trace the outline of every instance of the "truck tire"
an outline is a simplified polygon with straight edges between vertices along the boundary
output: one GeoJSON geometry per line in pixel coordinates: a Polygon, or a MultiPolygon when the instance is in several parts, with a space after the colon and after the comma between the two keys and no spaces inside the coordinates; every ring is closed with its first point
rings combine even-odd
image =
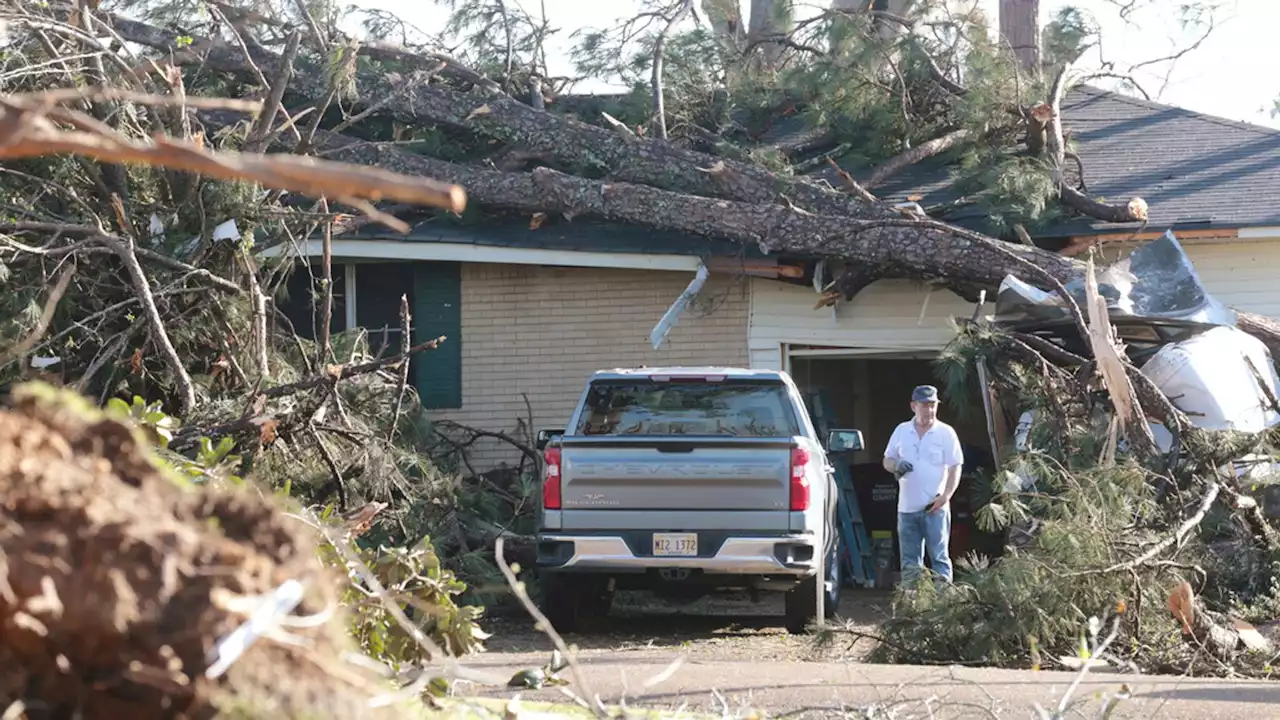
{"type": "Polygon", "coordinates": [[[542,600],[540,609],[558,633],[570,633],[580,631],[588,622],[605,617],[611,608],[614,593],[607,590],[602,579],[589,576],[553,572],[542,575],[542,600]]]}
{"type": "Polygon", "coordinates": [[[582,618],[592,620],[600,620],[606,617],[610,611],[615,593],[607,589],[607,580],[594,578],[584,578],[585,582],[583,588],[583,603],[581,613],[582,618]]]}
{"type": "MultiPolygon", "coordinates": [[[[816,602],[819,585],[818,577],[814,576],[801,581],[798,586],[784,594],[784,624],[787,631],[792,634],[802,634],[808,631],[810,624],[816,616],[816,602]]],[[[824,600],[824,617],[830,619],[836,615],[841,594],[842,577],[839,564],[838,542],[832,553],[828,555],[824,568],[827,581],[831,586],[824,600]]]]}
{"type": "Polygon", "coordinates": [[[840,549],[842,544],[838,541],[827,561],[826,569],[828,582],[830,586],[824,604],[824,612],[826,619],[832,619],[837,615],[843,587],[845,581],[842,570],[840,549]]]}
{"type": "Polygon", "coordinates": [[[577,631],[580,623],[583,600],[582,594],[575,589],[574,578],[566,578],[564,574],[556,572],[542,574],[540,610],[558,633],[569,633],[577,631]]]}
{"type": "Polygon", "coordinates": [[[808,631],[810,624],[816,616],[816,606],[817,576],[803,579],[794,589],[784,593],[784,624],[787,631],[792,634],[802,634],[808,631]]]}

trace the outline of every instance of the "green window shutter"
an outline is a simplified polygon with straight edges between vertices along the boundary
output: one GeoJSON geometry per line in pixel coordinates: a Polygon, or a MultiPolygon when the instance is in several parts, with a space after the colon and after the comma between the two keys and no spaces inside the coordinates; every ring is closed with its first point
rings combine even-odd
{"type": "Polygon", "coordinates": [[[438,349],[423,351],[413,359],[415,384],[424,409],[456,409],[462,407],[461,262],[414,262],[413,315],[412,319],[413,341],[415,345],[443,335],[447,337],[438,349]]]}

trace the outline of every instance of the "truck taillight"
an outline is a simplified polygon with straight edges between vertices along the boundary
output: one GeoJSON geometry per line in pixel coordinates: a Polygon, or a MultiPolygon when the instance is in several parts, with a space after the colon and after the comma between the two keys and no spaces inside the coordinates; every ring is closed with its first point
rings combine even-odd
{"type": "Polygon", "coordinates": [[[561,450],[557,448],[549,448],[544,451],[544,472],[542,489],[543,503],[544,508],[557,510],[561,508],[561,450]]]}
{"type": "Polygon", "coordinates": [[[806,448],[794,447],[791,451],[790,474],[790,510],[795,511],[803,511],[808,509],[810,501],[810,489],[807,477],[807,467],[810,460],[810,453],[806,448]]]}

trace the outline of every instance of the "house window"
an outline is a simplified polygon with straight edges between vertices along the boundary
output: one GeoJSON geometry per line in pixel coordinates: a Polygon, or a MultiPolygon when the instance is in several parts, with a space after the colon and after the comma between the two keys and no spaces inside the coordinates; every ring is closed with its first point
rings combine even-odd
{"type": "MultiPolygon", "coordinates": [[[[275,299],[277,307],[289,320],[298,336],[315,341],[322,319],[321,304],[324,298],[323,283],[323,270],[317,261],[311,264],[297,263],[275,299]]],[[[333,309],[330,324],[330,335],[342,332],[347,326],[347,267],[340,264],[331,264],[331,273],[333,284],[333,309]]]]}
{"type": "Polygon", "coordinates": [[[369,352],[375,357],[391,357],[401,352],[401,335],[400,302],[402,296],[408,296],[412,318],[413,296],[414,263],[360,263],[355,265],[355,284],[357,299],[354,323],[367,331],[369,352]]]}
{"type": "MultiPolygon", "coordinates": [[[[439,348],[416,354],[410,361],[410,376],[419,394],[423,407],[429,409],[456,409],[462,407],[461,263],[452,262],[419,261],[415,262],[363,262],[331,265],[334,284],[334,306],[330,333],[336,334],[353,327],[363,327],[367,333],[369,352],[378,357],[391,357],[401,352],[400,297],[407,296],[411,312],[412,345],[443,335],[448,339],[439,348]]],[[[299,262],[277,299],[278,308],[291,320],[298,335],[314,340],[321,315],[319,305],[323,298],[321,270],[317,262],[310,267],[299,262]]]]}

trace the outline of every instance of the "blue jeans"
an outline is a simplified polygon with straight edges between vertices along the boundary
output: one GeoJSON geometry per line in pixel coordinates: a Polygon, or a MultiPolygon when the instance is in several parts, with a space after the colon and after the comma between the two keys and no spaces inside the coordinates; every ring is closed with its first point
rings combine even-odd
{"type": "Polygon", "coordinates": [[[923,511],[898,514],[898,534],[902,573],[902,585],[909,586],[920,576],[923,567],[925,550],[929,555],[931,569],[949,583],[954,576],[949,555],[949,539],[951,527],[951,510],[949,505],[934,513],[923,511]]]}

